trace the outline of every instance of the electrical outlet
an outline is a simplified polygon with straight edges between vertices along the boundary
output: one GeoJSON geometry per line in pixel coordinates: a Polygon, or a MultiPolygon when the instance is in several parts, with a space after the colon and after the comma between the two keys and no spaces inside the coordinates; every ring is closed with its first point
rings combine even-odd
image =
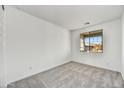
{"type": "Polygon", "coordinates": [[[32,70],[32,67],[29,67],[29,70],[32,70]]]}

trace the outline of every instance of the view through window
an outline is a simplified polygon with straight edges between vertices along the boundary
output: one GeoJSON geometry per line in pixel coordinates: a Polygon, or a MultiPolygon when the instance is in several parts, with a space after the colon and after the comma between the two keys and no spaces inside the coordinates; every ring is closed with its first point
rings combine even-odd
{"type": "Polygon", "coordinates": [[[103,52],[103,39],[102,41],[103,37],[103,31],[101,30],[98,30],[89,32],[81,33],[80,36],[80,51],[83,52],[103,52]]]}

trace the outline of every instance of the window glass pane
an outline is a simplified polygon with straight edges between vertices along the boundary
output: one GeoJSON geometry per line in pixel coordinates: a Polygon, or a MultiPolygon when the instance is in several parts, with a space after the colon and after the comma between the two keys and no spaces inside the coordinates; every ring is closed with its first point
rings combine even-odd
{"type": "Polygon", "coordinates": [[[89,44],[89,38],[85,38],[85,45],[88,46],[89,44]]]}
{"type": "Polygon", "coordinates": [[[102,37],[100,36],[93,36],[95,37],[90,37],[90,52],[101,52],[102,37]]]}

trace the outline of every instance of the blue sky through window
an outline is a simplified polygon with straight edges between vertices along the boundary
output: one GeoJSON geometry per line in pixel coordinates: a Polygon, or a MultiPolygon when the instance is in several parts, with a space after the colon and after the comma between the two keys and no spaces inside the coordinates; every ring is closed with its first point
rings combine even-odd
{"type": "Polygon", "coordinates": [[[96,36],[98,37],[90,37],[90,43],[93,44],[97,44],[101,43],[102,39],[102,37],[100,36],[96,36]]]}

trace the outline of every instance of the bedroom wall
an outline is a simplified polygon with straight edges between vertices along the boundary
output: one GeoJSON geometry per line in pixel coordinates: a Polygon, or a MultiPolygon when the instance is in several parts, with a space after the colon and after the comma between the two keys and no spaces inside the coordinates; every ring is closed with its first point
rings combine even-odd
{"type": "Polygon", "coordinates": [[[3,80],[5,80],[4,76],[4,72],[5,68],[4,68],[3,55],[3,15],[4,15],[1,5],[0,7],[0,88],[5,86],[5,81],[3,80]]]}
{"type": "Polygon", "coordinates": [[[122,25],[122,64],[121,62],[122,67],[121,72],[124,80],[124,11],[121,19],[122,25]]]}
{"type": "Polygon", "coordinates": [[[25,13],[21,11],[8,6],[6,6],[5,14],[4,19],[5,23],[5,27],[4,31],[5,35],[4,40],[5,44],[4,51],[5,52],[4,57],[6,69],[6,77],[7,84],[14,81],[18,80],[43,71],[54,67],[65,63],[70,61],[71,53],[71,47],[70,32],[67,30],[50,23],[25,13]]]}
{"type": "Polygon", "coordinates": [[[103,68],[121,72],[121,20],[119,19],[115,19],[117,20],[114,20],[104,23],[93,26],[83,29],[76,31],[74,31],[70,34],[72,34],[72,55],[73,61],[74,61],[82,63],[91,65],[103,68]],[[103,29],[103,53],[81,53],[80,50],[80,33],[90,31],[98,30],[99,29],[103,29]]]}

